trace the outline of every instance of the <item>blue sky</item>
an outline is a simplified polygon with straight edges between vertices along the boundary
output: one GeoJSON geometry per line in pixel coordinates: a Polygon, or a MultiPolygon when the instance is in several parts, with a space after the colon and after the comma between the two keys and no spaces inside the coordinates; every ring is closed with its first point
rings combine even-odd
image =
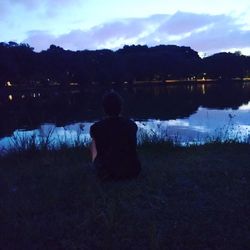
{"type": "Polygon", "coordinates": [[[76,50],[109,48],[110,49],[117,49],[126,44],[146,44],[150,46],[161,44],[174,44],[182,46],[189,46],[202,54],[206,53],[208,55],[222,51],[233,51],[240,50],[244,54],[250,55],[250,18],[248,14],[250,10],[250,0],[188,0],[118,0],[13,0],[0,0],[0,41],[12,41],[28,43],[38,51],[48,48],[50,44],[55,44],[66,49],[76,50]]]}

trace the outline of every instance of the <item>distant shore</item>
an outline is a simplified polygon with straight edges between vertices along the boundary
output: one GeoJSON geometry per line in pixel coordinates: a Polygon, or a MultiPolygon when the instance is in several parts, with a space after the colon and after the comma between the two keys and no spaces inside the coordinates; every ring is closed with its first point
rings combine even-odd
{"type": "MultiPolygon", "coordinates": [[[[109,84],[105,84],[96,82],[90,83],[92,84],[83,85],[85,88],[101,86],[100,87],[124,86],[136,86],[134,87],[144,86],[167,85],[165,86],[180,84],[200,84],[221,83],[246,82],[250,82],[250,77],[239,78],[225,79],[213,78],[209,78],[199,77],[201,78],[193,77],[188,78],[178,79],[153,80],[135,80],[131,82],[110,82],[109,84]]],[[[76,90],[82,88],[82,84],[77,82],[65,84],[61,84],[58,82],[52,82],[48,85],[43,85],[39,84],[37,85],[35,81],[31,83],[21,84],[13,84],[4,86],[0,86],[0,93],[8,92],[23,91],[32,91],[52,89],[55,90],[76,90]]]]}

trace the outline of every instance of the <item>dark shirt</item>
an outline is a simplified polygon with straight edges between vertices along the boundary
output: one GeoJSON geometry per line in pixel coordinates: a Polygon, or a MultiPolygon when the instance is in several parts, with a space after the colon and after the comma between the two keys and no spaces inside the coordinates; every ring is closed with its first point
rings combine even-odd
{"type": "Polygon", "coordinates": [[[116,179],[120,179],[134,177],[138,175],[140,171],[140,163],[137,156],[136,145],[137,147],[137,138],[136,140],[137,127],[136,123],[128,119],[121,117],[108,117],[92,125],[90,129],[90,133],[91,137],[95,140],[97,152],[97,156],[94,163],[97,169],[97,173],[100,178],[116,179]]]}

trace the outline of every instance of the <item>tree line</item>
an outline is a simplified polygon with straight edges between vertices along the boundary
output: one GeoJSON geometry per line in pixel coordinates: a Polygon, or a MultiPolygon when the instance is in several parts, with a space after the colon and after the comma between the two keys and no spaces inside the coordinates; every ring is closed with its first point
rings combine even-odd
{"type": "Polygon", "coordinates": [[[0,44],[0,87],[6,85],[6,82],[12,82],[17,85],[25,84],[46,85],[55,84],[66,85],[70,83],[77,83],[83,86],[90,84],[131,83],[138,81],[164,81],[168,79],[193,79],[203,77],[218,79],[244,78],[250,75],[250,57],[242,55],[240,52],[230,53],[222,52],[207,57],[201,58],[197,52],[189,47],[184,46],[166,45],[160,45],[153,47],[149,47],[145,45],[134,45],[130,46],[126,45],[122,48],[114,51],[108,49],[75,51],[67,50],[53,44],[49,48],[38,53],[28,44],[11,42],[0,44]]]}

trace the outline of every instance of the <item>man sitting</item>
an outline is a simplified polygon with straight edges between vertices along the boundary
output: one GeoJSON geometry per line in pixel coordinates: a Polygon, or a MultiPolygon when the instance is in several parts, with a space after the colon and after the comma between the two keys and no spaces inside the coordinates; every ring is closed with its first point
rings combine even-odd
{"type": "Polygon", "coordinates": [[[90,134],[92,138],[91,153],[92,151],[92,160],[97,172],[98,177],[102,180],[115,180],[132,178],[138,176],[141,166],[137,156],[136,145],[137,147],[137,139],[136,134],[138,129],[136,123],[129,119],[120,116],[122,105],[121,97],[116,92],[112,91],[105,95],[104,94],[102,105],[106,116],[107,117],[93,124],[90,129],[90,134]]]}

